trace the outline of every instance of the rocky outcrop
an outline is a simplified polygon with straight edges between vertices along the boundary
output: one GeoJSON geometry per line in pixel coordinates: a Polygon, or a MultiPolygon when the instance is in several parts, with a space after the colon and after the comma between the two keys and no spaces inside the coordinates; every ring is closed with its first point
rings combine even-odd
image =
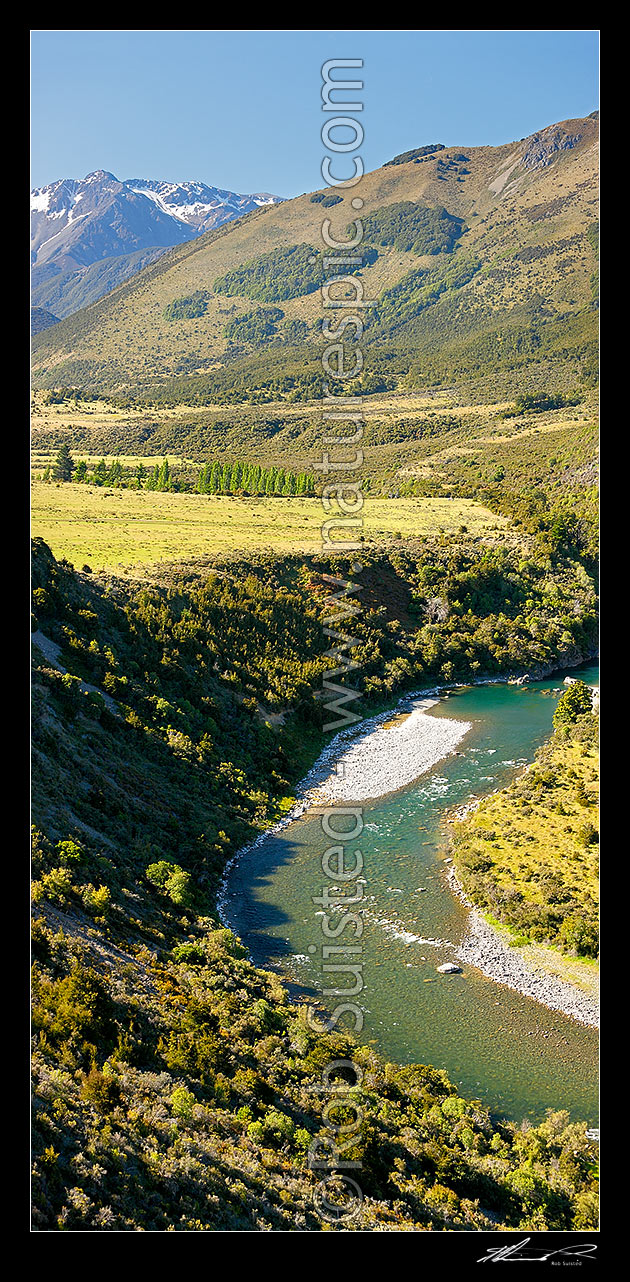
{"type": "Polygon", "coordinates": [[[544,130],[534,134],[527,140],[527,146],[522,158],[523,167],[529,170],[544,168],[549,165],[560,151],[571,149],[581,141],[582,133],[571,134],[558,125],[553,125],[544,130]]]}

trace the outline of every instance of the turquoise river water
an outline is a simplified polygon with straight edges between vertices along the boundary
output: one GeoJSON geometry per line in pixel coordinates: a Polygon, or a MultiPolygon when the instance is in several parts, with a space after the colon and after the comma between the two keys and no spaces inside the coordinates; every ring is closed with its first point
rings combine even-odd
{"type": "MultiPolygon", "coordinates": [[[[541,1119],[547,1108],[566,1109],[574,1119],[597,1125],[597,1032],[489,979],[468,964],[461,975],[439,976],[436,966],[453,957],[453,949],[420,941],[434,938],[456,946],[466,932],[467,911],[450,890],[446,877],[446,814],[469,799],[502,787],[533,757],[537,747],[551,733],[553,712],[562,688],[562,675],[522,687],[496,683],[458,689],[443,696],[428,714],[473,723],[457,751],[403,790],[363,804],[364,827],[360,843],[364,859],[365,924],[361,955],[364,990],[356,1000],[366,1014],[362,1037],[394,1062],[431,1064],[444,1069],[466,1096],[481,1099],[497,1114],[513,1118],[541,1119]]],[[[322,832],[319,814],[307,813],[238,858],[229,875],[224,914],[260,966],[281,970],[287,980],[314,995],[334,985],[322,975],[320,916],[313,899],[327,882],[320,861],[330,841],[322,832]]],[[[598,667],[590,666],[574,672],[592,685],[598,681],[598,667]]]]}

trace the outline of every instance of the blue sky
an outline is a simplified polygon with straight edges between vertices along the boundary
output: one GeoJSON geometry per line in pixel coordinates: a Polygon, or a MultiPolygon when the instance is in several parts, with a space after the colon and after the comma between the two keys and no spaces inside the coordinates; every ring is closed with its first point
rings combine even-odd
{"type": "Polygon", "coordinates": [[[365,141],[361,149],[366,169],[378,167],[398,152],[430,142],[467,145],[498,144],[520,138],[554,121],[588,114],[598,106],[598,35],[592,31],[34,31],[32,37],[32,186],[41,186],[60,177],[80,177],[101,167],[123,178],[142,176],[172,180],[195,179],[240,192],[265,190],[289,197],[321,186],[321,65],[327,58],[363,57],[365,141]]]}

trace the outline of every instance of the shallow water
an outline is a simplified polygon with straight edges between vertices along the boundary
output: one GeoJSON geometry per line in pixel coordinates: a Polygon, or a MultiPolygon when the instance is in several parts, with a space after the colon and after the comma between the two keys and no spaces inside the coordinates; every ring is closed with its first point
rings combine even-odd
{"type": "MultiPolygon", "coordinates": [[[[542,1117],[547,1108],[567,1109],[572,1117],[596,1125],[597,1103],[596,1067],[597,1033],[487,978],[467,964],[462,975],[437,975],[436,967],[449,959],[466,930],[466,911],[450,890],[445,877],[446,813],[470,799],[505,785],[551,732],[553,710],[563,688],[561,675],[526,687],[492,684],[453,691],[428,713],[473,723],[454,756],[448,757],[405,789],[362,805],[364,828],[359,844],[364,858],[365,929],[361,940],[364,990],[356,1000],[366,1014],[362,1037],[395,1062],[432,1064],[445,1070],[466,1096],[482,1099],[495,1113],[517,1119],[542,1117]]],[[[335,983],[322,975],[322,942],[321,917],[312,899],[334,884],[321,870],[321,857],[332,841],[323,834],[319,815],[309,813],[242,856],[231,869],[224,913],[259,965],[281,968],[287,978],[317,994],[335,983]]],[[[574,672],[592,685],[599,679],[596,666],[574,672]]],[[[339,942],[350,942],[350,928],[339,942]]],[[[340,988],[352,982],[341,976],[340,988]]]]}

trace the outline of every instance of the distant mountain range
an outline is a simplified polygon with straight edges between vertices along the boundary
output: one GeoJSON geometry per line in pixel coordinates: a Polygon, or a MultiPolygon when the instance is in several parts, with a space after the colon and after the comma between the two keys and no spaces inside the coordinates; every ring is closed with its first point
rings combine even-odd
{"type": "Polygon", "coordinates": [[[243,195],[194,181],[178,183],[139,178],[121,181],[108,171],[98,170],[81,179],[61,179],[31,192],[32,306],[46,310],[60,320],[104,295],[169,249],[263,206],[281,203],[282,198],[265,192],[243,195]]]}

